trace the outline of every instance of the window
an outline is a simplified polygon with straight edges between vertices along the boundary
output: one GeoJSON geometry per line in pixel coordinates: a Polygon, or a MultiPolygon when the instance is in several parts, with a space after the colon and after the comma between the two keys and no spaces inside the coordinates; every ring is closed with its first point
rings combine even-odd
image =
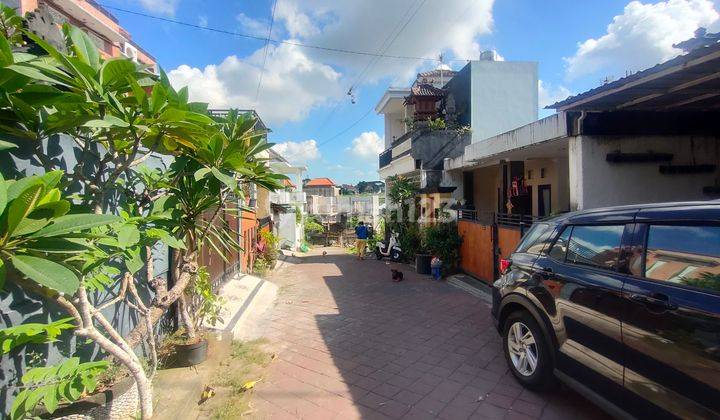
{"type": "Polygon", "coordinates": [[[539,254],[548,240],[555,226],[547,223],[537,223],[527,232],[515,252],[525,252],[535,254],[539,254]]]}
{"type": "Polygon", "coordinates": [[[669,226],[653,225],[648,228],[647,248],[645,264],[645,277],[656,280],[691,286],[709,290],[720,291],[720,226],[669,226]]]}
{"type": "Polygon", "coordinates": [[[568,242],[566,256],[566,261],[570,263],[595,267],[605,269],[614,270],[618,258],[622,237],[624,229],[624,225],[611,225],[609,226],[574,226],[568,242]]]}
{"type": "Polygon", "coordinates": [[[570,235],[572,230],[572,226],[568,226],[558,238],[548,254],[552,258],[558,261],[564,262],[567,250],[567,246],[570,235]]]}

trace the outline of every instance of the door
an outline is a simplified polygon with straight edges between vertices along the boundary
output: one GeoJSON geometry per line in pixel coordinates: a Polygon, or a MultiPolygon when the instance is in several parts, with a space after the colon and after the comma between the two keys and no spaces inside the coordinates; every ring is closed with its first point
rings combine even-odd
{"type": "Polygon", "coordinates": [[[617,271],[619,251],[622,241],[630,238],[625,224],[610,224],[606,225],[567,225],[548,253],[539,257],[534,267],[536,280],[542,285],[534,294],[544,305],[553,325],[558,342],[556,357],[556,368],[563,374],[584,385],[616,405],[622,405],[623,384],[622,347],[620,317],[622,313],[622,287],[625,276],[617,271]]]}
{"type": "Polygon", "coordinates": [[[628,398],[628,407],[636,415],[645,417],[669,412],[681,418],[720,418],[720,224],[681,222],[639,224],[635,235],[636,252],[630,258],[629,271],[634,275],[626,281],[622,295],[627,304],[627,312],[623,319],[622,330],[626,365],[625,386],[631,394],[643,398],[628,398]]]}
{"type": "Polygon", "coordinates": [[[548,216],[552,213],[551,208],[551,185],[538,185],[538,217],[542,218],[548,216]]]}

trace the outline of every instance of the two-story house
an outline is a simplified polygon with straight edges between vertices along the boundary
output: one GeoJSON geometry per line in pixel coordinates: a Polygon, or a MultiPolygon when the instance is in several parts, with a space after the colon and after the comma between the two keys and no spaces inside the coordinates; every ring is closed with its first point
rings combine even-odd
{"type": "Polygon", "coordinates": [[[58,29],[62,24],[68,23],[83,29],[95,43],[104,58],[124,56],[131,58],[135,61],[146,65],[154,72],[158,71],[156,61],[147,51],[132,40],[131,36],[119,23],[118,19],[111,13],[94,0],[3,0],[5,4],[16,9],[18,14],[27,16],[29,29],[57,48],[63,49],[65,45],[62,34],[58,29]]]}
{"type": "Polygon", "coordinates": [[[480,60],[470,62],[458,72],[450,71],[445,67],[419,74],[412,86],[406,89],[389,88],[376,106],[376,111],[385,116],[386,150],[379,155],[379,176],[390,186],[388,181],[392,176],[401,175],[414,181],[420,190],[420,217],[431,222],[436,217],[443,203],[448,200],[455,189],[454,185],[443,181],[444,159],[455,158],[463,155],[466,146],[536,120],[538,113],[538,91],[537,62],[498,61],[495,53],[487,52],[482,54],[480,60]]]}

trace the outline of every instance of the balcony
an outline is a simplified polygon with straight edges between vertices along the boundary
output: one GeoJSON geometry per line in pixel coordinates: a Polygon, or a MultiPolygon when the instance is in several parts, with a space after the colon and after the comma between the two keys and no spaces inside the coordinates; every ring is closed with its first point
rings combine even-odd
{"type": "Polygon", "coordinates": [[[270,202],[277,204],[288,204],[292,205],[299,204],[304,204],[306,201],[306,195],[304,192],[284,191],[278,191],[270,194],[270,202]]]}
{"type": "Polygon", "coordinates": [[[392,148],[389,148],[381,153],[379,156],[379,168],[382,168],[389,165],[392,161],[392,148]]]}

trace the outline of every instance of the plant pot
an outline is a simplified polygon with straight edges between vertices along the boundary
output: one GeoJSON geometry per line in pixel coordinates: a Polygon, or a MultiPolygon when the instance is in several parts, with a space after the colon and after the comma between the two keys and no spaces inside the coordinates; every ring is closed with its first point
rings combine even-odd
{"type": "Polygon", "coordinates": [[[432,256],[428,254],[415,254],[415,266],[417,274],[431,275],[431,264],[432,256]]]}
{"type": "Polygon", "coordinates": [[[59,407],[52,415],[45,413],[35,413],[43,418],[64,419],[72,420],[113,419],[118,419],[135,418],[139,408],[139,399],[136,384],[133,378],[129,377],[119,381],[109,389],[86,397],[67,405],[59,407]]]}
{"type": "Polygon", "coordinates": [[[207,358],[208,343],[206,339],[201,339],[198,342],[189,344],[179,344],[175,345],[174,352],[170,359],[169,365],[175,367],[187,367],[196,365],[204,362],[207,358]]]}

